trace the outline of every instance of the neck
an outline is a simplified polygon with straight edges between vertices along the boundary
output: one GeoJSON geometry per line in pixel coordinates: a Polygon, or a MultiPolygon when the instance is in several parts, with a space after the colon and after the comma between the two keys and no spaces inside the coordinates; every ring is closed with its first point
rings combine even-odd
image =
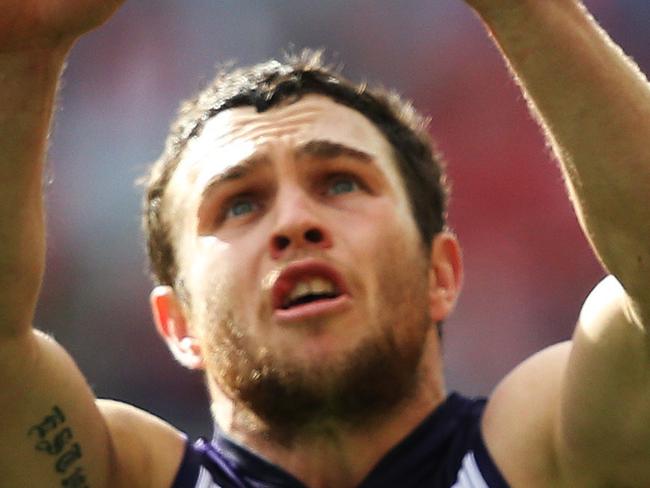
{"type": "Polygon", "coordinates": [[[214,417],[221,430],[230,437],[285,470],[311,488],[342,488],[358,486],[385,454],[412,431],[444,400],[445,396],[441,357],[437,338],[429,337],[419,367],[419,377],[413,394],[404,399],[389,411],[354,425],[334,420],[322,422],[291,437],[289,442],[247,408],[228,398],[215,386],[211,385],[214,417]]]}

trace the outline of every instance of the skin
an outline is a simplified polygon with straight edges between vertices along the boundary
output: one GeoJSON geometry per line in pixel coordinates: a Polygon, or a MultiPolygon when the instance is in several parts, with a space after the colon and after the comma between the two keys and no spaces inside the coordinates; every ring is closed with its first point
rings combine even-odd
{"type": "MultiPolygon", "coordinates": [[[[242,110],[223,115],[197,139],[172,184],[167,204],[175,221],[184,278],[191,292],[209,306],[186,307],[169,288],[155,289],[151,299],[158,328],[179,360],[189,367],[207,369],[216,417],[227,431],[313,486],[353,486],[387,450],[439,403],[444,393],[437,340],[416,314],[406,313],[403,320],[380,321],[386,311],[378,298],[394,291],[384,283],[389,276],[425,291],[413,297],[434,322],[448,316],[458,292],[461,274],[458,246],[453,236],[443,233],[423,252],[384,142],[361,120],[324,100],[309,99],[258,116],[242,110]],[[287,358],[285,366],[302,369],[318,378],[319,364],[334,366],[365,342],[392,332],[402,347],[413,343],[424,332],[422,361],[418,364],[416,388],[398,412],[356,429],[347,429],[339,416],[319,430],[309,430],[288,447],[258,436],[272,427],[245,410],[215,372],[219,365],[209,351],[223,323],[217,317],[231,311],[253,351],[264,339],[287,358]],[[350,308],[317,321],[280,325],[269,312],[264,278],[276,269],[311,252],[329,260],[352,283],[350,308]],[[202,213],[197,196],[220,167],[204,155],[220,150],[219,164],[231,164],[250,154],[250,149],[266,152],[269,161],[261,179],[269,187],[261,211],[244,218],[245,224],[218,226],[209,211],[202,213]],[[340,184],[312,185],[319,180],[294,158],[295,148],[316,134],[350,144],[371,155],[378,168],[376,194],[366,194],[345,182],[343,192],[329,193],[340,184]],[[408,277],[388,259],[397,255],[419,272],[408,277]],[[230,259],[245,271],[239,275],[220,259],[230,259]],[[257,238],[246,241],[239,232],[246,227],[257,238]],[[354,222],[360,240],[353,239],[347,222],[354,222]],[[253,306],[243,307],[240,297],[250,295],[253,306]],[[341,472],[331,473],[329,462],[337,462],[341,472]],[[247,119],[254,132],[241,130],[247,119]],[[371,317],[360,323],[352,318],[371,317]]],[[[584,305],[572,341],[538,353],[510,373],[492,394],[481,425],[487,446],[511,487],[598,487],[650,485],[650,399],[648,322],[650,303],[647,281],[650,252],[648,192],[650,170],[647,135],[650,131],[650,87],[634,63],[625,57],[576,0],[468,0],[497,42],[559,159],[581,225],[609,276],[596,287],[584,305]]],[[[58,79],[67,52],[78,37],[108,19],[121,2],[102,0],[3,0],[0,27],[0,335],[0,473],[6,486],[25,486],[25,472],[33,486],[59,486],[78,467],[92,488],[170,486],[183,453],[184,439],[175,429],[149,414],[117,402],[97,400],[65,349],[31,326],[44,265],[44,223],[41,187],[46,141],[58,79]],[[53,470],[55,459],[39,448],[39,440],[52,440],[43,427],[53,412],[69,449],[78,444],[83,453],[64,474],[53,470]]]]}

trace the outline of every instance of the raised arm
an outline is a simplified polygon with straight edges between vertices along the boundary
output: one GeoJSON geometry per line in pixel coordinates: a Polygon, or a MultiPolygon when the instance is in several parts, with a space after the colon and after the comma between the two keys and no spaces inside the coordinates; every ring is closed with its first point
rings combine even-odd
{"type": "Polygon", "coordinates": [[[116,9],[119,3],[115,1],[45,0],[1,0],[0,5],[0,140],[0,291],[0,337],[3,341],[20,338],[29,333],[44,266],[44,219],[42,195],[42,176],[50,121],[52,114],[59,76],[68,51],[78,36],[101,23],[116,9]]]}
{"type": "Polygon", "coordinates": [[[172,441],[171,458],[165,459],[171,472],[157,474],[147,470],[146,456],[152,453],[138,443],[137,431],[143,439],[147,432],[170,439],[176,434],[154,419],[127,407],[112,403],[98,404],[80,372],[65,351],[51,339],[32,329],[32,321],[44,266],[44,215],[42,193],[42,176],[49,128],[60,73],[67,53],[78,36],[104,22],[122,3],[115,0],[0,0],[0,433],[0,486],[75,487],[129,487],[169,485],[180,444],[172,441]],[[142,464],[133,470],[132,463],[142,464]]]}
{"type": "MultiPolygon", "coordinates": [[[[500,408],[507,410],[508,401],[523,402],[520,395],[512,394],[513,387],[540,390],[527,379],[550,384],[542,405],[549,404],[533,431],[543,425],[551,430],[540,438],[552,443],[550,450],[561,480],[570,486],[650,486],[650,338],[650,144],[650,86],[640,70],[601,29],[578,0],[467,0],[480,14],[498,44],[558,157],[581,225],[599,259],[610,276],[597,287],[584,305],[571,346],[545,353],[522,367],[496,391],[493,417],[488,417],[487,436],[498,422],[500,408]]],[[[493,442],[496,451],[506,446],[493,442]]]]}

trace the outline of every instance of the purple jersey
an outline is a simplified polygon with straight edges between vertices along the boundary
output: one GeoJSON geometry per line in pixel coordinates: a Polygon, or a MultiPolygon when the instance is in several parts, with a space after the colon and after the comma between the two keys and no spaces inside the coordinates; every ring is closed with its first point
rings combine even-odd
{"type": "MultiPolygon", "coordinates": [[[[385,455],[359,486],[360,488],[509,488],[486,449],[480,429],[480,420],[486,403],[486,399],[469,399],[453,393],[412,432],[385,455]]],[[[307,488],[302,483],[279,467],[269,462],[228,438],[218,431],[211,443],[201,438],[194,444],[188,443],[182,463],[172,488],[307,488]]]]}

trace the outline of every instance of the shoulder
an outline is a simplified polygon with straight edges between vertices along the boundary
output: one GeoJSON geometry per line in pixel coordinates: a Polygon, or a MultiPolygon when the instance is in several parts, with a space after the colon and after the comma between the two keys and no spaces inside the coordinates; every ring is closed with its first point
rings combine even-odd
{"type": "Polygon", "coordinates": [[[488,403],[482,421],[482,430],[488,450],[499,468],[511,485],[515,487],[523,486],[532,487],[562,486],[555,448],[555,430],[560,407],[561,385],[572,346],[570,342],[565,342],[550,347],[534,355],[516,368],[497,386],[488,403]]]}
{"type": "Polygon", "coordinates": [[[171,487],[184,454],[186,443],[186,439],[183,434],[166,422],[151,414],[135,407],[119,402],[108,400],[97,400],[98,407],[105,419],[111,441],[111,446],[117,465],[117,470],[120,474],[120,480],[116,481],[117,486],[157,488],[171,487]]]}

